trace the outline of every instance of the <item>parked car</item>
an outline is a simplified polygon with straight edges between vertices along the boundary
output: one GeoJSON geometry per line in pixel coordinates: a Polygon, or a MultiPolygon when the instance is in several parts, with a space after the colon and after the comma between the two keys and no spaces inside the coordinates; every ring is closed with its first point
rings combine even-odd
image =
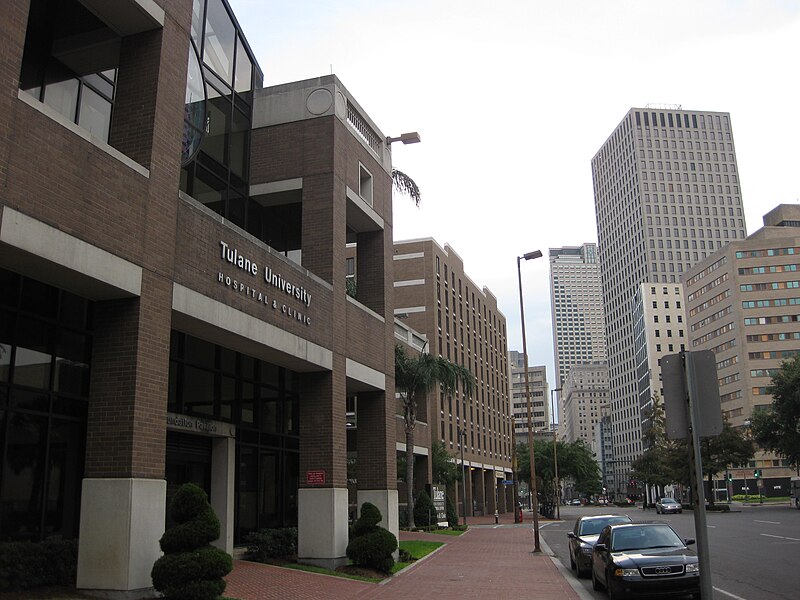
{"type": "Polygon", "coordinates": [[[584,516],[577,519],[572,532],[567,533],[571,568],[576,571],[577,577],[588,577],[591,569],[592,550],[601,531],[608,525],[614,523],[631,523],[630,516],[609,514],[605,515],[584,516]]]}
{"type": "Polygon", "coordinates": [[[567,503],[570,505],[576,506],[580,506],[581,504],[581,500],[578,498],[576,498],[571,500],[567,503]]]}
{"type": "Polygon", "coordinates": [[[678,513],[682,513],[682,505],[677,501],[673,498],[666,497],[664,498],[660,498],[656,503],[656,513],[659,514],[678,513]]]}
{"type": "Polygon", "coordinates": [[[593,589],[598,590],[606,588],[610,600],[617,600],[633,596],[642,598],[692,595],[696,599],[700,599],[700,584],[698,555],[687,547],[694,543],[694,539],[682,539],[667,523],[630,524],[607,525],[600,534],[593,550],[591,574],[593,589]]]}

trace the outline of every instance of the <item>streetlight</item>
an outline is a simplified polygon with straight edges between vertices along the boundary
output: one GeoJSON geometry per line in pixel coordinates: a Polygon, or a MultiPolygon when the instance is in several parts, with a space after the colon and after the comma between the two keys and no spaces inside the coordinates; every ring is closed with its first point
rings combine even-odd
{"type": "MultiPolygon", "coordinates": [[[[554,460],[555,482],[554,498],[556,505],[556,515],[558,520],[560,520],[560,490],[558,478],[557,442],[557,431],[555,423],[555,410],[552,411],[553,435],[553,448],[554,460]]],[[[552,390],[551,391],[551,408],[553,408],[553,393],[562,391],[562,388],[557,388],[552,390]]]]}
{"type": "Polygon", "coordinates": [[[520,264],[522,259],[529,260],[542,257],[542,251],[537,250],[517,257],[521,323],[524,364],[525,385],[527,404],[528,441],[529,449],[530,475],[529,491],[532,499],[534,542],[534,553],[541,553],[538,519],[538,504],[534,456],[531,397],[530,392],[525,326],[523,296],[520,264]]]}
{"type": "Polygon", "coordinates": [[[463,501],[462,499],[463,507],[463,525],[467,525],[467,508],[466,485],[466,474],[464,458],[464,446],[466,438],[466,432],[462,427],[457,427],[457,433],[460,443],[460,449],[462,468],[462,491],[463,501]]]}
{"type": "Polygon", "coordinates": [[[393,143],[399,141],[405,144],[419,143],[421,140],[420,136],[418,132],[409,132],[407,133],[403,133],[399,136],[395,137],[387,137],[386,140],[387,145],[389,146],[393,143]]]}

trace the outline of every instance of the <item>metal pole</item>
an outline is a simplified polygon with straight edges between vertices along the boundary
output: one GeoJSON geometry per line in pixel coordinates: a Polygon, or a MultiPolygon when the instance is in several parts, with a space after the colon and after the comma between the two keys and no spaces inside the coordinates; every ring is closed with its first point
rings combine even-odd
{"type": "Polygon", "coordinates": [[[689,437],[690,449],[692,453],[691,468],[693,477],[692,482],[695,488],[693,496],[695,529],[697,541],[697,548],[700,573],[700,591],[703,598],[712,598],[712,583],[705,506],[705,499],[700,442],[700,421],[698,404],[700,400],[697,391],[697,384],[693,353],[681,353],[685,363],[691,433],[689,437]]]}
{"type": "MultiPolygon", "coordinates": [[[[560,490],[558,472],[557,445],[557,431],[555,423],[555,411],[552,411],[553,435],[554,470],[555,476],[555,482],[554,498],[556,506],[556,515],[558,520],[560,520],[560,490]]],[[[552,408],[552,399],[553,393],[561,391],[560,387],[555,389],[551,390],[551,410],[552,408]]]]}
{"type": "Polygon", "coordinates": [[[541,552],[539,531],[538,512],[538,504],[534,455],[531,399],[530,392],[525,327],[523,298],[520,261],[521,257],[517,257],[521,323],[524,364],[525,390],[527,401],[527,414],[528,436],[530,471],[530,480],[529,491],[531,495],[533,518],[534,548],[533,552],[537,553],[541,552]]]}
{"type": "Polygon", "coordinates": [[[458,432],[460,443],[460,448],[462,467],[462,492],[463,500],[462,498],[463,506],[463,525],[467,525],[467,508],[466,485],[466,472],[464,458],[464,445],[466,436],[466,432],[462,428],[458,428],[458,432]]]}

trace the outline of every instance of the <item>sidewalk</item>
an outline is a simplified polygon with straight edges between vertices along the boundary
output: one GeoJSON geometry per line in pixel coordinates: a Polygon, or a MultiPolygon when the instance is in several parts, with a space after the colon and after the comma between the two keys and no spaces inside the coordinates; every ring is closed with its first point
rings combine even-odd
{"type": "Polygon", "coordinates": [[[500,516],[500,527],[491,527],[495,522],[493,516],[469,518],[470,530],[459,537],[401,531],[400,540],[421,539],[445,542],[445,546],[381,584],[373,584],[242,561],[234,561],[234,570],[227,578],[226,596],[243,600],[310,600],[347,599],[370,600],[404,600],[427,597],[443,600],[496,597],[502,598],[523,597],[527,600],[580,600],[578,596],[547,553],[533,554],[533,534],[528,512],[524,523],[514,526],[512,514],[500,516]]]}

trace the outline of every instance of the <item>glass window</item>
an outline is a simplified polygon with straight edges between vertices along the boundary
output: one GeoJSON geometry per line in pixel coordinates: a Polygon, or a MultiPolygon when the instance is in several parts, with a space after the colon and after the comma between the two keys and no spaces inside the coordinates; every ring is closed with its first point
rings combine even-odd
{"type": "Polygon", "coordinates": [[[252,74],[253,66],[245,49],[243,38],[239,37],[237,46],[236,67],[234,90],[238,93],[249,92],[252,88],[252,74]]]}
{"type": "Polygon", "coordinates": [[[100,140],[107,142],[110,127],[111,111],[111,102],[107,100],[90,88],[84,85],[82,92],[78,120],[78,125],[100,140]]]}
{"type": "Polygon", "coordinates": [[[233,23],[224,5],[222,0],[208,0],[207,5],[205,39],[203,51],[203,62],[210,67],[228,84],[232,84],[234,48],[236,35],[233,23]]]}

